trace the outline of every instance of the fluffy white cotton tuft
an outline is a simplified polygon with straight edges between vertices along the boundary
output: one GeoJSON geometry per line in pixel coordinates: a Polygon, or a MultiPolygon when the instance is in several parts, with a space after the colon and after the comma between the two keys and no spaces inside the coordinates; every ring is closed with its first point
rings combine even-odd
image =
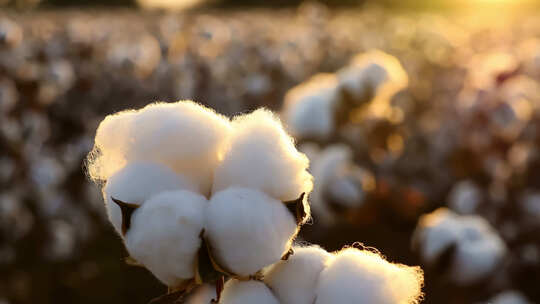
{"type": "Polygon", "coordinates": [[[135,161],[149,161],[167,165],[175,171],[183,174],[196,182],[201,193],[207,194],[210,188],[214,168],[220,160],[231,129],[228,119],[203,106],[191,101],[181,101],[174,103],[157,103],[151,104],[138,111],[126,111],[108,116],[103,120],[97,130],[93,152],[89,155],[88,168],[90,176],[96,180],[106,180],[113,174],[128,163],[135,161]]]}
{"type": "Polygon", "coordinates": [[[120,233],[121,229],[122,218],[121,211],[117,204],[112,201],[111,197],[128,203],[137,204],[141,204],[152,196],[160,192],[164,191],[186,189],[184,190],[196,191],[196,187],[184,177],[175,173],[167,167],[158,164],[148,163],[136,162],[128,165],[110,177],[102,190],[109,218],[115,229],[120,233]]]}
{"type": "Polygon", "coordinates": [[[493,272],[503,259],[507,251],[505,243],[484,218],[477,216],[460,216],[445,208],[439,208],[432,213],[421,216],[412,241],[418,244],[423,259],[429,264],[435,263],[441,254],[452,245],[456,247],[450,270],[450,276],[454,282],[465,285],[477,282],[493,272]]]}
{"type": "Polygon", "coordinates": [[[316,298],[315,290],[318,280],[319,275],[326,266],[328,261],[332,258],[332,255],[321,248],[317,246],[311,246],[307,247],[294,247],[294,254],[290,256],[288,260],[278,262],[265,271],[265,282],[274,292],[282,304],[312,304],[316,298]]]}
{"type": "Polygon", "coordinates": [[[325,139],[331,135],[335,126],[335,113],[339,97],[337,79],[334,74],[317,74],[307,81],[293,88],[286,94],[284,103],[282,116],[287,127],[291,134],[298,138],[308,138],[325,139]]]}
{"type": "Polygon", "coordinates": [[[276,262],[289,250],[292,240],[296,234],[297,230],[296,220],[284,204],[260,191],[246,188],[230,188],[214,194],[210,201],[206,214],[206,233],[214,256],[221,266],[235,274],[244,276],[253,274],[265,267],[276,262]]]}
{"type": "Polygon", "coordinates": [[[193,291],[191,295],[186,300],[185,304],[210,304],[212,299],[216,299],[216,287],[208,284],[203,284],[193,291]]]}
{"type": "Polygon", "coordinates": [[[349,65],[338,71],[339,86],[345,92],[356,102],[360,104],[365,103],[371,100],[370,105],[371,112],[377,115],[382,115],[388,105],[391,96],[408,85],[408,78],[407,74],[401,65],[398,59],[390,55],[377,50],[373,50],[355,56],[349,65]]]}
{"type": "Polygon", "coordinates": [[[415,247],[419,247],[420,253],[424,261],[429,264],[434,264],[442,253],[456,242],[459,238],[459,230],[455,226],[457,223],[455,219],[455,214],[445,208],[440,208],[431,213],[421,216],[419,220],[415,231],[413,235],[413,244],[415,247]]]}
{"type": "Polygon", "coordinates": [[[240,281],[232,279],[226,283],[222,294],[220,304],[225,304],[280,304],[280,303],[269,288],[263,283],[259,281],[240,281]]]}
{"type": "Polygon", "coordinates": [[[232,186],[241,186],[260,190],[277,199],[284,201],[297,199],[304,191],[307,195],[313,188],[312,177],[307,171],[309,161],[306,156],[295,148],[294,141],[285,131],[280,121],[268,110],[261,109],[248,114],[236,117],[233,121],[233,134],[230,144],[222,162],[216,170],[213,188],[214,193],[232,186]]]}
{"type": "Polygon", "coordinates": [[[316,291],[317,296],[315,304],[347,304],[351,303],[366,304],[409,304],[418,303],[422,297],[423,274],[420,268],[390,263],[376,253],[352,248],[347,248],[338,253],[321,273],[316,291]]]}
{"type": "Polygon", "coordinates": [[[524,295],[517,291],[513,290],[511,290],[500,293],[488,301],[487,303],[492,304],[531,304],[524,295]]]}
{"type": "Polygon", "coordinates": [[[131,221],[131,226],[126,235],[125,240],[126,247],[131,256],[137,261],[142,264],[166,285],[173,287],[177,286],[185,280],[193,277],[196,256],[201,243],[200,234],[204,227],[205,216],[204,215],[208,202],[204,196],[188,191],[182,190],[178,191],[163,192],[152,197],[134,212],[131,221]]]}
{"type": "Polygon", "coordinates": [[[352,157],[352,151],[350,147],[338,144],[330,146],[319,152],[316,158],[311,160],[311,171],[314,177],[314,189],[310,198],[311,206],[316,216],[316,220],[320,220],[324,224],[328,225],[333,223],[335,219],[333,214],[327,205],[323,195],[327,185],[338,175],[338,173],[346,168],[350,165],[352,157]]]}
{"type": "Polygon", "coordinates": [[[453,187],[449,195],[448,200],[448,204],[452,209],[461,214],[474,214],[478,208],[481,202],[482,198],[482,194],[480,189],[472,181],[466,180],[458,183],[453,187]]]}

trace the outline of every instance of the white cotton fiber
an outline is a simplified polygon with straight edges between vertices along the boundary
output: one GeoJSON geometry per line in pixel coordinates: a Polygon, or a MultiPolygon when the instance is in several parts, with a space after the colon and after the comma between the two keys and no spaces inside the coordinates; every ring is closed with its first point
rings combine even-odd
{"type": "Polygon", "coordinates": [[[203,284],[195,289],[189,296],[186,301],[185,304],[211,304],[212,300],[217,298],[216,293],[216,287],[212,285],[208,284],[203,284]]]}
{"type": "Polygon", "coordinates": [[[89,173],[92,178],[98,180],[106,180],[115,172],[127,163],[135,161],[149,161],[163,164],[195,181],[201,193],[205,194],[209,193],[214,168],[220,160],[231,129],[228,119],[201,105],[190,101],[181,101],[174,103],[157,103],[151,104],[138,111],[126,111],[106,117],[99,126],[96,135],[94,150],[89,157],[89,173]]]}
{"type": "Polygon", "coordinates": [[[514,290],[507,290],[509,291],[502,292],[497,295],[485,303],[494,304],[531,304],[523,294],[518,291],[514,290]]]}
{"type": "Polygon", "coordinates": [[[443,252],[451,246],[456,246],[451,266],[449,270],[451,278],[455,283],[466,285],[474,283],[484,278],[495,271],[497,267],[503,259],[507,250],[505,243],[484,218],[477,216],[460,216],[445,208],[440,208],[429,214],[422,216],[416,229],[413,240],[418,244],[423,259],[429,264],[434,264],[443,252]]]}
{"type": "Polygon", "coordinates": [[[381,51],[375,50],[359,54],[354,57],[350,64],[338,71],[339,85],[346,90],[355,98],[360,99],[366,95],[366,90],[377,90],[384,84],[388,83],[401,88],[405,86],[408,82],[408,78],[406,73],[400,63],[398,59],[381,51]]]}
{"type": "Polygon", "coordinates": [[[315,297],[315,290],[318,280],[320,272],[326,267],[327,263],[333,256],[318,246],[310,246],[308,247],[294,247],[294,254],[290,256],[288,260],[281,261],[269,267],[265,272],[264,281],[273,291],[282,304],[313,304],[315,297]]]}
{"type": "Polygon", "coordinates": [[[87,170],[90,176],[93,180],[106,180],[116,172],[127,164],[126,156],[128,153],[128,144],[131,138],[131,130],[132,122],[135,117],[137,112],[133,110],[126,110],[115,114],[106,116],[97,129],[94,143],[94,147],[88,158],[87,170]]]}
{"type": "Polygon", "coordinates": [[[233,121],[233,133],[230,144],[221,163],[216,169],[213,190],[213,194],[232,186],[241,186],[261,190],[276,199],[283,201],[296,200],[304,191],[307,195],[313,187],[312,176],[307,171],[309,161],[305,155],[296,149],[293,139],[285,131],[280,121],[268,110],[261,109],[248,114],[236,117],[233,121]]]}
{"type": "Polygon", "coordinates": [[[486,277],[494,272],[503,260],[507,250],[504,242],[497,233],[484,218],[477,216],[464,216],[458,224],[461,231],[457,249],[454,261],[454,267],[451,268],[451,274],[454,281],[464,285],[468,285],[486,277]]]}
{"type": "Polygon", "coordinates": [[[352,152],[351,148],[345,145],[337,144],[336,145],[332,145],[319,152],[315,160],[311,160],[311,171],[314,177],[314,189],[310,198],[311,206],[315,214],[315,220],[320,220],[323,224],[330,225],[335,219],[324,198],[324,192],[326,187],[338,174],[342,170],[351,164],[352,152]]]}
{"type": "Polygon", "coordinates": [[[196,187],[184,177],[175,173],[167,167],[158,164],[137,162],[128,165],[109,178],[103,189],[103,195],[109,218],[115,229],[120,233],[122,221],[122,216],[120,208],[117,204],[112,201],[111,197],[127,203],[136,204],[141,204],[152,196],[160,192],[171,190],[178,190],[182,189],[196,191],[196,187]]]}
{"type": "Polygon", "coordinates": [[[221,266],[235,274],[245,276],[254,274],[261,269],[278,261],[289,249],[293,238],[298,230],[295,218],[283,203],[258,190],[234,187],[217,193],[212,196],[206,214],[206,232],[214,257],[221,266]]]}
{"type": "Polygon", "coordinates": [[[253,280],[247,281],[240,281],[232,279],[226,283],[222,294],[220,304],[280,304],[280,303],[269,288],[262,282],[253,280]]]}
{"type": "Polygon", "coordinates": [[[324,187],[323,191],[325,192],[325,200],[346,208],[358,208],[363,205],[366,195],[364,188],[369,182],[374,180],[373,176],[367,171],[353,164],[349,164],[337,172],[337,175],[330,179],[324,187]]]}
{"type": "Polygon", "coordinates": [[[335,125],[335,113],[339,96],[336,76],[332,74],[317,74],[307,81],[293,88],[287,92],[284,103],[282,117],[289,131],[297,138],[305,138],[324,139],[328,137],[333,133],[335,125]]]}
{"type": "Polygon", "coordinates": [[[321,272],[316,291],[317,296],[315,304],[348,304],[352,303],[363,304],[418,304],[422,296],[423,274],[420,268],[390,263],[382,258],[379,254],[368,251],[363,251],[352,248],[348,248],[341,251],[331,260],[326,268],[321,272]]]}
{"type": "Polygon", "coordinates": [[[460,182],[453,186],[448,197],[448,204],[451,208],[453,210],[461,214],[471,214],[475,213],[482,200],[482,194],[478,186],[471,181],[466,180],[460,182]]]}
{"type": "Polygon", "coordinates": [[[456,243],[459,238],[459,229],[455,226],[457,226],[456,214],[445,208],[440,208],[431,213],[421,216],[413,235],[413,245],[419,247],[422,258],[429,264],[434,264],[442,253],[451,246],[456,243]]]}
{"type": "Polygon", "coordinates": [[[126,235],[125,240],[126,247],[130,255],[137,261],[142,264],[161,281],[168,286],[173,287],[180,285],[184,280],[192,278],[194,274],[196,256],[201,243],[200,234],[204,227],[205,213],[208,202],[204,196],[188,191],[181,190],[177,191],[163,192],[152,197],[134,212],[131,221],[131,226],[126,235]]]}
{"type": "Polygon", "coordinates": [[[345,92],[355,101],[360,104],[368,102],[369,98],[373,97],[370,103],[370,112],[377,115],[382,115],[388,105],[391,96],[408,85],[408,78],[407,74],[401,65],[398,59],[390,55],[376,50],[365,52],[354,57],[350,64],[338,71],[339,86],[345,92]]]}

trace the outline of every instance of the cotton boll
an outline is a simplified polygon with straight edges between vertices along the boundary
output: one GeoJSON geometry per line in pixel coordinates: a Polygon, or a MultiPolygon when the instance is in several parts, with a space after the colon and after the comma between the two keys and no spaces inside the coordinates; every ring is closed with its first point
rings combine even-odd
{"type": "Polygon", "coordinates": [[[349,166],[341,168],[328,182],[324,187],[324,198],[327,204],[329,204],[338,211],[343,210],[347,211],[353,208],[359,208],[364,204],[366,196],[366,191],[373,187],[374,178],[370,172],[353,164],[349,164],[349,166]]]}
{"type": "Polygon", "coordinates": [[[325,188],[338,173],[341,170],[347,167],[352,160],[352,150],[347,145],[332,145],[321,151],[315,160],[312,160],[311,171],[314,177],[314,189],[310,199],[313,210],[316,215],[316,220],[321,220],[322,223],[327,225],[331,224],[335,221],[335,217],[326,203],[324,196],[325,188]]]}
{"type": "MultiPolygon", "coordinates": [[[[262,109],[233,119],[233,133],[230,144],[221,163],[216,169],[213,190],[214,194],[231,186],[241,186],[260,190],[277,199],[284,201],[296,200],[302,193],[308,194],[313,186],[312,177],[307,171],[309,161],[306,156],[295,149],[294,140],[286,133],[280,121],[269,111],[262,109]]],[[[309,209],[307,203],[305,208],[309,209]]]]}
{"type": "Polygon", "coordinates": [[[260,191],[246,188],[233,187],[214,194],[210,201],[206,216],[206,231],[213,255],[219,264],[227,270],[235,274],[245,276],[254,274],[262,268],[278,261],[289,249],[292,241],[297,231],[297,225],[295,219],[284,204],[260,191]]]}
{"type": "Polygon", "coordinates": [[[349,65],[337,72],[340,88],[358,104],[362,104],[367,102],[374,98],[371,102],[370,107],[371,111],[375,114],[380,115],[385,111],[391,96],[408,85],[408,76],[399,62],[396,58],[383,52],[374,50],[355,56],[349,65]]]}
{"type": "Polygon", "coordinates": [[[452,189],[449,195],[448,203],[451,208],[461,214],[471,214],[475,212],[481,202],[482,194],[479,189],[473,182],[469,181],[463,181],[456,184],[452,189]]]}
{"type": "Polygon", "coordinates": [[[128,161],[139,160],[151,160],[165,164],[196,181],[200,188],[200,192],[204,194],[209,193],[212,181],[213,171],[220,160],[224,146],[229,135],[230,127],[228,119],[216,113],[212,110],[190,101],[183,101],[171,104],[163,103],[158,103],[150,105],[140,110],[133,121],[132,140],[128,146],[129,150],[127,157],[128,161]]]}
{"type": "Polygon", "coordinates": [[[285,97],[284,108],[282,116],[289,131],[297,138],[308,138],[323,139],[327,138],[333,133],[335,125],[335,113],[339,95],[337,88],[337,80],[334,74],[317,74],[307,81],[291,89],[285,97]]]}
{"type": "Polygon", "coordinates": [[[106,180],[112,175],[126,165],[126,158],[128,146],[128,142],[131,137],[130,133],[133,120],[137,112],[133,110],[126,110],[106,117],[100,124],[96,132],[94,147],[90,153],[87,161],[88,173],[93,180],[106,180]]]}
{"type": "Polygon", "coordinates": [[[487,303],[494,304],[531,304],[524,295],[517,291],[513,290],[509,290],[509,291],[502,292],[497,295],[488,301],[487,302],[487,303]]]}
{"type": "Polygon", "coordinates": [[[452,246],[456,246],[453,254],[449,274],[452,280],[457,284],[466,285],[475,283],[493,273],[505,256],[507,249],[505,243],[484,218],[477,216],[459,216],[445,208],[440,208],[430,214],[422,216],[414,234],[413,241],[418,244],[422,258],[429,264],[434,265],[443,252],[452,246]]]}
{"type": "Polygon", "coordinates": [[[227,304],[278,304],[280,303],[277,298],[273,295],[271,290],[263,283],[259,281],[249,280],[251,281],[242,281],[231,279],[226,283],[222,294],[220,304],[227,304]]]}
{"type": "Polygon", "coordinates": [[[282,304],[312,304],[315,299],[315,290],[320,272],[325,268],[327,263],[333,256],[318,246],[310,246],[308,247],[293,247],[294,253],[287,260],[281,261],[269,267],[266,271],[264,277],[265,282],[274,292],[282,304]]]}
{"type": "Polygon", "coordinates": [[[217,114],[212,110],[190,101],[182,101],[174,103],[157,103],[149,105],[139,111],[126,111],[106,117],[97,130],[94,149],[89,158],[89,173],[92,178],[98,180],[105,180],[127,163],[135,161],[149,161],[163,164],[195,181],[201,193],[205,194],[209,193],[214,168],[220,160],[231,129],[228,119],[217,114]]]}
{"type": "Polygon", "coordinates": [[[216,287],[208,284],[204,284],[199,287],[193,291],[193,292],[187,299],[185,303],[186,304],[210,304],[213,299],[216,299],[217,295],[216,294],[216,287]]]}
{"type": "Polygon", "coordinates": [[[121,232],[122,216],[120,208],[117,204],[112,201],[112,197],[128,203],[137,204],[141,204],[149,198],[158,193],[164,191],[186,189],[184,190],[196,191],[197,187],[184,177],[175,173],[168,168],[158,164],[136,162],[128,165],[109,178],[103,189],[103,195],[110,220],[119,234],[121,232]]]}
{"type": "Polygon", "coordinates": [[[459,232],[456,228],[457,222],[455,214],[445,208],[441,208],[431,213],[421,216],[413,235],[413,245],[419,247],[420,253],[425,262],[429,264],[434,264],[439,256],[459,239],[459,232]]]}
{"type": "Polygon", "coordinates": [[[461,233],[457,244],[458,244],[450,274],[454,281],[460,284],[467,285],[479,281],[494,272],[504,258],[507,250],[504,242],[493,228],[483,218],[475,216],[465,216],[459,223],[461,233]]]}
{"type": "Polygon", "coordinates": [[[369,304],[375,303],[380,304],[407,304],[418,303],[422,296],[421,288],[423,283],[423,274],[420,268],[390,263],[382,258],[378,253],[349,248],[340,252],[331,260],[326,268],[321,272],[316,291],[317,296],[315,304],[346,304],[350,303],[369,304]]]}
{"type": "Polygon", "coordinates": [[[194,265],[199,248],[201,244],[200,234],[204,227],[205,215],[204,215],[208,202],[205,197],[188,190],[162,192],[153,196],[134,212],[131,221],[131,226],[126,235],[125,240],[126,247],[131,256],[137,261],[142,264],[160,280],[167,285],[173,287],[177,286],[185,280],[194,277],[194,265]]]}

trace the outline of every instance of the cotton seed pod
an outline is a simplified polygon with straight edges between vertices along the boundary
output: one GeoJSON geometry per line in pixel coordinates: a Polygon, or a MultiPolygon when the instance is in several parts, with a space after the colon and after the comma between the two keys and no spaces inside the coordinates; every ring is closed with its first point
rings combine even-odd
{"type": "Polygon", "coordinates": [[[139,161],[149,161],[163,164],[193,180],[198,187],[198,191],[205,195],[209,193],[212,181],[213,171],[221,157],[231,129],[228,119],[203,106],[191,101],[182,101],[174,103],[157,103],[151,104],[138,111],[126,111],[113,115],[107,116],[101,123],[96,134],[94,150],[89,157],[89,172],[92,178],[105,180],[128,162],[139,161]]]}
{"type": "Polygon", "coordinates": [[[196,191],[196,187],[184,177],[175,173],[171,170],[159,164],[136,162],[128,165],[109,178],[103,189],[103,195],[109,219],[118,233],[122,234],[122,214],[121,209],[117,204],[113,202],[112,198],[132,204],[139,205],[154,195],[164,191],[184,189],[192,191],[196,191]]]}
{"type": "Polygon", "coordinates": [[[200,234],[204,227],[205,213],[208,203],[205,197],[189,191],[180,190],[174,191],[162,192],[150,198],[141,206],[135,210],[131,219],[131,225],[125,236],[125,244],[130,256],[143,265],[161,281],[168,286],[173,287],[179,286],[187,280],[194,277],[196,257],[201,244],[200,234]]]}
{"type": "Polygon", "coordinates": [[[271,266],[265,270],[264,277],[265,282],[274,292],[276,296],[282,304],[313,304],[316,296],[315,291],[320,272],[325,268],[332,255],[321,248],[317,246],[301,247],[293,247],[294,253],[287,260],[283,260],[271,266]]]}
{"type": "Polygon", "coordinates": [[[322,140],[326,139],[334,132],[335,126],[335,113],[339,97],[337,78],[332,74],[317,74],[307,81],[289,90],[286,95],[283,108],[282,117],[287,127],[288,131],[297,138],[307,139],[306,138],[322,140]]]}
{"type": "Polygon", "coordinates": [[[413,236],[413,245],[417,247],[423,259],[429,266],[436,265],[441,257],[446,254],[448,250],[452,251],[449,258],[451,263],[446,270],[455,283],[463,285],[473,284],[485,278],[496,270],[506,254],[507,250],[505,243],[484,218],[477,216],[460,216],[445,208],[441,208],[421,217],[413,236]]]}
{"type": "Polygon", "coordinates": [[[241,281],[234,279],[230,279],[225,285],[221,298],[220,304],[255,304],[253,303],[262,304],[278,304],[280,303],[269,288],[262,282],[253,280],[247,281],[241,281]]]}
{"type": "Polygon", "coordinates": [[[305,155],[297,150],[292,139],[285,131],[280,121],[269,111],[261,109],[251,113],[237,117],[233,121],[233,134],[228,148],[224,155],[223,160],[216,169],[213,190],[213,194],[232,186],[246,187],[260,190],[274,198],[283,201],[295,200],[303,193],[308,194],[313,188],[312,176],[307,171],[309,161],[305,155]]]}
{"type": "Polygon", "coordinates": [[[421,289],[423,282],[423,274],[420,268],[390,263],[376,253],[370,251],[347,248],[338,253],[328,264],[326,268],[320,273],[316,294],[315,304],[346,304],[350,303],[369,304],[416,304],[421,300],[422,294],[421,289]]]}
{"type": "Polygon", "coordinates": [[[260,191],[246,188],[233,187],[214,194],[211,199],[206,214],[206,233],[213,256],[217,263],[229,272],[242,276],[247,276],[255,274],[264,267],[277,262],[289,249],[298,229],[296,221],[283,202],[277,200],[260,191]]]}

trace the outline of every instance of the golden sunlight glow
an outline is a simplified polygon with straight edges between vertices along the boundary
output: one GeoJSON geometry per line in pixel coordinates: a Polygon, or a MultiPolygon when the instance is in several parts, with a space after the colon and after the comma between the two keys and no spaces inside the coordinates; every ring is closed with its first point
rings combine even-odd
{"type": "Polygon", "coordinates": [[[137,0],[138,5],[144,9],[155,10],[165,10],[176,11],[186,9],[191,7],[203,1],[201,0],[137,0]]]}
{"type": "Polygon", "coordinates": [[[457,3],[462,7],[467,7],[476,8],[480,7],[485,8],[496,8],[507,7],[518,8],[521,6],[525,6],[533,3],[535,1],[529,0],[458,0],[457,3]]]}

